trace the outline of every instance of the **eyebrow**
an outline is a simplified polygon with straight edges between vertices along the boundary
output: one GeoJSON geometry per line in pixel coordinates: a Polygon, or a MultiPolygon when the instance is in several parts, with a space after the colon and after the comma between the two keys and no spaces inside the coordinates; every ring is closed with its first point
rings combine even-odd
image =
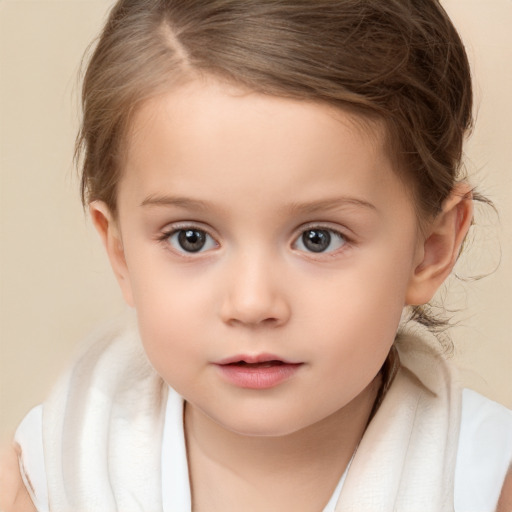
{"type": "MultiPolygon", "coordinates": [[[[371,210],[377,212],[377,208],[372,203],[358,198],[342,196],[343,197],[337,197],[302,203],[295,202],[290,204],[287,208],[293,213],[314,214],[346,207],[356,207],[371,210]]],[[[206,211],[211,209],[210,203],[206,201],[193,199],[185,197],[151,194],[144,199],[141,204],[142,207],[149,206],[177,207],[187,209],[206,211]]]]}
{"type": "Polygon", "coordinates": [[[141,207],[150,206],[178,207],[184,209],[207,210],[210,208],[209,203],[205,201],[192,199],[186,197],[161,195],[151,194],[144,199],[140,205],[141,207]]]}
{"type": "Polygon", "coordinates": [[[292,212],[299,212],[307,214],[313,214],[320,213],[325,211],[338,209],[346,207],[353,207],[365,209],[377,212],[377,209],[375,205],[367,201],[358,198],[341,196],[342,197],[337,197],[302,203],[293,203],[289,206],[292,212]]]}

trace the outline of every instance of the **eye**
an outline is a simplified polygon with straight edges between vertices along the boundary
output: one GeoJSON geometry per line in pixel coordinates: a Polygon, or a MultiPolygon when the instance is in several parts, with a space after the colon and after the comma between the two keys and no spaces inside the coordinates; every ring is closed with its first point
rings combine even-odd
{"type": "Polygon", "coordinates": [[[179,229],[174,231],[167,236],[166,239],[173,248],[179,252],[194,253],[203,252],[217,247],[217,242],[207,233],[203,230],[195,228],[188,228],[184,229],[179,229]]]}
{"type": "Polygon", "coordinates": [[[340,233],[332,229],[320,228],[313,228],[303,231],[302,233],[295,243],[295,248],[303,251],[315,253],[324,253],[333,252],[344,246],[347,242],[346,238],[340,233]]]}

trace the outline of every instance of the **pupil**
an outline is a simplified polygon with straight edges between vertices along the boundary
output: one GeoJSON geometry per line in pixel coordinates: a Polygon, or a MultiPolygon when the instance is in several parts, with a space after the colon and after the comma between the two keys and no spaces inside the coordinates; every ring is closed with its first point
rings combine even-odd
{"type": "Polygon", "coordinates": [[[180,232],[178,236],[178,240],[180,245],[185,251],[190,252],[197,252],[202,249],[206,241],[206,237],[204,232],[198,230],[194,230],[184,230],[180,232]]]}
{"type": "Polygon", "coordinates": [[[322,252],[326,250],[329,246],[331,241],[331,237],[330,233],[326,230],[315,230],[309,230],[303,233],[302,237],[304,245],[307,249],[313,252],[322,252]]]}

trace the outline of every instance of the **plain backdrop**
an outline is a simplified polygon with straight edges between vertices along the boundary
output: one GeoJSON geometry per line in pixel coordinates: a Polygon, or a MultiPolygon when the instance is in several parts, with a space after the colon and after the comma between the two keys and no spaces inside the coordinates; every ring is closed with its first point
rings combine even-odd
{"type": "MultiPolygon", "coordinates": [[[[125,308],[99,242],[80,204],[76,173],[72,163],[73,144],[79,117],[77,72],[84,51],[97,33],[112,2],[104,0],[0,0],[0,416],[0,440],[9,437],[24,414],[43,399],[79,341],[97,324],[122,312],[125,308]]],[[[449,307],[464,310],[454,316],[458,324],[451,332],[455,345],[455,356],[467,385],[512,408],[512,340],[509,322],[512,315],[512,102],[510,95],[512,84],[512,0],[444,0],[443,4],[451,15],[465,42],[474,70],[476,128],[466,150],[466,162],[474,183],[494,201],[500,213],[499,219],[489,211],[479,212],[467,251],[457,269],[462,276],[491,274],[476,282],[452,280],[447,293],[449,307]]]]}

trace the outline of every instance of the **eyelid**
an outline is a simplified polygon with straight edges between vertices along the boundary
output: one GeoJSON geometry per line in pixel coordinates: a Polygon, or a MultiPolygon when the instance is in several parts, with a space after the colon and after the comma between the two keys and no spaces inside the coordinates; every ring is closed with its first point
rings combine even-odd
{"type": "Polygon", "coordinates": [[[173,233],[177,231],[185,230],[190,229],[195,229],[203,231],[209,235],[216,240],[219,238],[216,232],[209,225],[204,223],[200,221],[188,220],[183,221],[179,221],[167,223],[164,227],[159,230],[159,235],[164,236],[164,235],[168,236],[173,233]]]}
{"type": "Polygon", "coordinates": [[[160,231],[157,237],[158,241],[165,244],[166,248],[183,257],[196,257],[212,250],[220,246],[217,235],[212,233],[212,229],[201,222],[191,221],[180,221],[168,224],[163,228],[160,231]],[[186,231],[187,230],[195,230],[204,232],[215,243],[215,247],[204,250],[200,250],[196,252],[190,252],[173,247],[169,241],[171,237],[182,231],[186,231]]]}
{"type": "Polygon", "coordinates": [[[324,230],[336,233],[344,237],[348,241],[352,241],[355,237],[350,229],[346,227],[335,223],[318,221],[320,222],[310,222],[300,225],[294,232],[294,239],[296,239],[306,231],[316,229],[320,230],[324,230]]]}
{"type": "Polygon", "coordinates": [[[338,224],[334,225],[329,222],[310,222],[300,226],[295,232],[292,243],[292,248],[306,254],[311,257],[333,256],[345,250],[354,243],[353,237],[347,234],[348,229],[341,228],[338,224]],[[296,246],[305,232],[310,230],[320,230],[327,231],[341,237],[344,241],[341,247],[333,250],[319,252],[315,252],[297,248],[296,246]]]}

